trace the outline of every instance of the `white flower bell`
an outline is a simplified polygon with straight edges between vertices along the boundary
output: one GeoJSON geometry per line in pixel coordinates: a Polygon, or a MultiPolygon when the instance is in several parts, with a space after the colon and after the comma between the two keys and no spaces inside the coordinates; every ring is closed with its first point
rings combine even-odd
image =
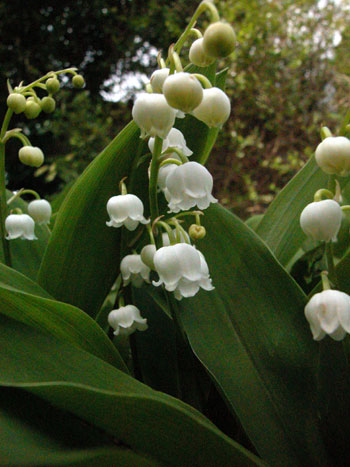
{"type": "Polygon", "coordinates": [[[153,72],[150,79],[151,86],[154,93],[162,93],[162,90],[165,79],[168,77],[170,70],[169,68],[162,68],[153,72]]]}
{"type": "Polygon", "coordinates": [[[110,217],[110,221],[106,222],[106,226],[119,228],[123,225],[129,230],[131,231],[135,230],[140,223],[145,224],[149,223],[149,220],[146,220],[143,215],[144,211],[144,207],[142,201],[136,196],[132,194],[126,194],[124,195],[118,195],[110,198],[107,203],[107,211],[110,217]]]}
{"type": "Polygon", "coordinates": [[[134,120],[141,130],[141,136],[142,138],[148,135],[155,137],[166,138],[175,121],[176,114],[176,110],[169,106],[165,98],[162,94],[156,94],[142,93],[137,97],[132,110],[132,115],[134,120]]]}
{"type": "Polygon", "coordinates": [[[308,303],[305,308],[305,316],[310,325],[310,327],[314,340],[318,341],[324,338],[327,333],[330,337],[337,341],[341,340],[345,337],[346,333],[350,333],[350,296],[345,293],[335,290],[324,290],[323,292],[315,294],[308,303]]]}
{"type": "Polygon", "coordinates": [[[208,66],[214,62],[216,58],[208,56],[205,52],[203,46],[203,38],[198,38],[200,39],[195,40],[192,44],[189,51],[189,58],[191,62],[195,65],[200,67],[204,67],[208,66]]]}
{"type": "Polygon", "coordinates": [[[49,202],[43,199],[39,199],[41,200],[35,200],[31,201],[28,205],[28,212],[30,216],[34,219],[34,221],[40,225],[45,224],[49,224],[52,212],[52,210],[51,206],[49,202]]]}
{"type": "Polygon", "coordinates": [[[342,217],[342,210],[340,206],[336,201],[329,199],[311,203],[305,207],[300,216],[300,225],[305,234],[316,241],[323,241],[328,242],[332,240],[335,240],[341,225],[342,217]]]}
{"type": "Polygon", "coordinates": [[[327,174],[336,174],[342,176],[347,176],[350,172],[350,140],[342,136],[337,137],[327,137],[317,146],[315,154],[316,161],[319,167],[327,174]]]}
{"type": "Polygon", "coordinates": [[[114,329],[114,335],[124,335],[128,336],[137,330],[141,331],[145,331],[148,327],[147,323],[147,319],[142,318],[140,311],[136,306],[132,305],[127,305],[111,311],[108,316],[108,322],[110,326],[114,329]]]}
{"type": "Polygon", "coordinates": [[[29,215],[25,214],[10,214],[5,221],[5,228],[8,234],[5,239],[10,240],[20,238],[23,240],[36,240],[37,238],[34,232],[35,224],[33,219],[29,215]]]}
{"type": "Polygon", "coordinates": [[[153,259],[156,270],[159,276],[159,282],[153,281],[153,285],[158,286],[164,284],[166,290],[174,293],[176,299],[180,300],[184,297],[192,297],[202,288],[208,291],[213,289],[209,275],[208,267],[203,255],[194,247],[185,243],[180,243],[173,245],[163,247],[156,251],[153,259]]]}
{"type": "Polygon", "coordinates": [[[166,179],[166,186],[164,193],[169,205],[169,212],[177,213],[182,210],[187,210],[195,206],[202,210],[207,208],[210,203],[216,203],[217,201],[211,194],[213,186],[213,178],[207,169],[202,165],[196,162],[188,162],[175,168],[174,170],[170,172],[166,179]]]}
{"type": "Polygon", "coordinates": [[[208,89],[204,89],[203,93],[203,97],[202,101],[199,106],[192,111],[192,115],[199,120],[203,122],[209,127],[221,128],[226,121],[229,117],[231,110],[230,100],[224,92],[220,89],[216,87],[213,87],[208,89]]]}
{"type": "Polygon", "coordinates": [[[193,110],[201,103],[203,96],[203,89],[198,79],[189,73],[183,72],[179,72],[169,76],[164,82],[163,87],[163,93],[169,105],[174,108],[186,113],[193,110]]]}
{"type": "MultiPolygon", "coordinates": [[[[163,140],[162,147],[162,153],[169,148],[175,148],[180,150],[184,155],[188,157],[192,155],[194,151],[192,151],[187,147],[185,138],[181,131],[175,128],[172,128],[169,133],[167,137],[163,140]]],[[[153,155],[155,138],[151,137],[148,143],[149,148],[153,155]]],[[[173,155],[169,154],[169,157],[173,157],[173,155]]]]}
{"type": "Polygon", "coordinates": [[[136,254],[131,254],[133,255],[128,255],[123,258],[120,265],[120,268],[123,280],[123,285],[126,286],[131,282],[133,286],[138,288],[142,286],[145,281],[149,283],[150,281],[149,279],[150,269],[142,260],[140,255],[136,254]]]}

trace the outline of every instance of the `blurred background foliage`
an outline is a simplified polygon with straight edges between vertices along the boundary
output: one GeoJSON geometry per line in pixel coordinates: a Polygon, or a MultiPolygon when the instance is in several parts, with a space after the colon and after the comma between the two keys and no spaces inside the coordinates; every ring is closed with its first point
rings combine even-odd
{"type": "MultiPolygon", "coordinates": [[[[237,34],[238,45],[230,63],[219,63],[219,67],[231,66],[226,87],[232,103],[231,119],[223,128],[208,164],[215,180],[215,194],[222,203],[243,217],[262,212],[280,189],[312,154],[319,141],[319,126],[326,125],[336,132],[339,120],[349,108],[350,100],[350,8],[347,1],[315,0],[223,0],[215,2],[222,16],[233,24],[237,34]]],[[[177,39],[197,6],[197,2],[138,0],[44,1],[13,2],[0,2],[0,45],[1,77],[0,100],[2,112],[6,110],[6,78],[14,85],[23,80],[27,83],[54,69],[77,66],[86,79],[86,88],[82,91],[72,90],[69,81],[57,96],[57,111],[48,117],[42,114],[34,121],[26,121],[22,115],[15,117],[14,126],[22,126],[31,136],[32,144],[42,148],[46,156],[45,165],[34,172],[32,168],[22,166],[17,160],[18,142],[10,143],[7,166],[9,188],[31,187],[48,196],[57,193],[68,183],[72,183],[89,163],[130,119],[135,89],[139,89],[156,66],[156,53],[160,48],[165,55],[168,46],[177,39]]],[[[206,27],[206,18],[202,18],[199,27],[206,27]]]]}

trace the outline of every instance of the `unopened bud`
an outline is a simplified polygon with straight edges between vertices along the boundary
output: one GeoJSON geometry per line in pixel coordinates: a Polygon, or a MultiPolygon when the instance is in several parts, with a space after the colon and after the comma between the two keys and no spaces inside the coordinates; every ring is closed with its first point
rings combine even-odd
{"type": "Polygon", "coordinates": [[[203,98],[200,104],[192,113],[193,116],[202,121],[209,127],[221,128],[228,118],[230,114],[231,108],[229,99],[225,93],[220,89],[216,87],[212,87],[203,91],[203,98]]]}
{"type": "Polygon", "coordinates": [[[195,76],[185,72],[181,72],[170,75],[164,82],[163,87],[163,93],[169,105],[174,108],[186,113],[192,111],[201,103],[203,96],[203,90],[201,84],[195,76]]]}
{"type": "Polygon", "coordinates": [[[221,22],[217,22],[210,25],[206,30],[204,34],[203,41],[203,48],[205,53],[210,56],[215,58],[222,57],[226,57],[232,53],[235,47],[236,41],[235,34],[233,28],[229,24],[221,22]]]}
{"type": "Polygon", "coordinates": [[[44,161],[44,155],[40,148],[36,147],[28,146],[23,146],[19,151],[18,155],[21,162],[26,165],[34,167],[40,167],[44,161]]]}
{"type": "Polygon", "coordinates": [[[191,62],[195,65],[199,67],[205,67],[211,64],[215,61],[215,58],[213,57],[208,56],[204,51],[203,46],[203,38],[200,38],[193,42],[189,51],[189,58],[191,62]]]}
{"type": "Polygon", "coordinates": [[[55,110],[56,104],[55,100],[51,97],[49,96],[47,96],[43,98],[40,103],[41,109],[46,113],[51,113],[55,110]]]}
{"type": "Polygon", "coordinates": [[[328,242],[332,240],[335,240],[341,225],[342,217],[342,209],[336,201],[329,199],[325,200],[314,202],[307,205],[302,212],[300,218],[300,225],[305,234],[316,241],[323,241],[328,242]]]}
{"type": "Polygon", "coordinates": [[[74,87],[77,88],[81,88],[85,85],[85,81],[82,75],[76,74],[78,75],[73,76],[72,81],[74,87]]]}
{"type": "Polygon", "coordinates": [[[16,114],[18,114],[24,111],[26,106],[26,99],[23,95],[16,93],[10,93],[7,99],[7,106],[16,114]]]}
{"type": "Polygon", "coordinates": [[[30,119],[34,119],[40,114],[41,110],[41,109],[40,105],[36,102],[35,102],[34,98],[28,98],[26,102],[26,104],[24,112],[27,118],[30,119]]]}
{"type": "Polygon", "coordinates": [[[316,149],[315,156],[318,165],[326,174],[334,174],[342,176],[348,176],[350,172],[350,140],[342,136],[337,137],[327,137],[320,143],[316,149]]]}
{"type": "Polygon", "coordinates": [[[165,80],[168,76],[170,71],[169,68],[163,68],[153,72],[151,76],[150,81],[152,88],[153,92],[158,93],[162,93],[163,85],[165,80]]]}
{"type": "Polygon", "coordinates": [[[192,224],[189,229],[189,235],[192,240],[200,240],[204,238],[206,234],[206,230],[203,226],[195,224],[192,224]]]}
{"type": "Polygon", "coordinates": [[[141,254],[140,254],[142,262],[152,270],[155,270],[153,259],[156,251],[156,246],[152,244],[148,244],[150,245],[146,245],[141,251],[141,254]]]}
{"type": "Polygon", "coordinates": [[[59,80],[55,77],[54,78],[50,78],[45,82],[47,90],[50,94],[52,94],[56,93],[59,89],[60,88],[60,84],[59,80]]]}

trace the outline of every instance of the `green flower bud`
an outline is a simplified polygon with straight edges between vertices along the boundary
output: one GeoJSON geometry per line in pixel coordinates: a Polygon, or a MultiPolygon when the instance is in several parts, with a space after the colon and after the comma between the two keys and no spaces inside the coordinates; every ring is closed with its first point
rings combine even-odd
{"type": "Polygon", "coordinates": [[[30,119],[34,119],[40,114],[41,110],[41,109],[40,105],[36,102],[35,102],[34,98],[31,97],[27,99],[25,108],[24,112],[27,118],[30,119]]]}
{"type": "Polygon", "coordinates": [[[201,84],[195,76],[185,72],[181,72],[170,75],[164,82],[163,87],[163,93],[169,105],[174,108],[186,113],[193,110],[201,103],[203,96],[203,90],[201,84]]]}
{"type": "Polygon", "coordinates": [[[7,99],[7,104],[10,109],[16,114],[18,114],[24,111],[26,106],[26,99],[23,95],[16,93],[10,93],[7,99]]]}
{"type": "Polygon", "coordinates": [[[46,113],[51,113],[55,110],[56,104],[55,100],[51,97],[49,96],[47,96],[43,98],[40,103],[41,109],[46,113]]]}
{"type": "Polygon", "coordinates": [[[155,245],[151,244],[147,244],[149,245],[144,246],[140,254],[142,262],[152,270],[155,270],[154,264],[153,260],[156,249],[155,245]]]}
{"type": "Polygon", "coordinates": [[[217,22],[210,25],[206,30],[204,34],[203,41],[203,49],[206,54],[210,56],[215,58],[220,57],[225,57],[231,54],[234,50],[236,41],[235,34],[233,28],[229,24],[221,22],[217,22]]]}
{"type": "Polygon", "coordinates": [[[84,86],[85,82],[85,81],[82,75],[75,75],[72,80],[73,86],[76,88],[82,88],[84,86]]]}
{"type": "Polygon", "coordinates": [[[52,94],[56,93],[59,89],[60,88],[60,84],[59,80],[55,77],[48,79],[45,84],[46,84],[47,91],[51,94],[52,94]]]}
{"type": "Polygon", "coordinates": [[[211,64],[215,61],[215,58],[209,56],[204,52],[203,45],[203,38],[198,39],[192,43],[189,53],[189,58],[192,63],[197,66],[201,67],[205,67],[211,64]]]}
{"type": "Polygon", "coordinates": [[[206,234],[206,229],[202,226],[196,224],[192,224],[189,229],[189,235],[192,240],[200,240],[204,238],[206,234]]]}
{"type": "Polygon", "coordinates": [[[44,160],[44,155],[40,148],[36,147],[28,146],[23,146],[19,151],[18,156],[21,162],[25,165],[27,165],[33,167],[39,167],[43,164],[44,160]]]}

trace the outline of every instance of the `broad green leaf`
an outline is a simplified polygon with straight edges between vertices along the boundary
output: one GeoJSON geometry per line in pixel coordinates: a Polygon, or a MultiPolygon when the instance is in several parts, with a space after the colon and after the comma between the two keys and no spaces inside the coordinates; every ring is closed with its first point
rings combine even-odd
{"type": "Polygon", "coordinates": [[[112,435],[116,442],[123,443],[142,456],[149,455],[163,464],[177,466],[206,466],[229,465],[241,466],[262,465],[261,461],[222,433],[200,413],[178,400],[149,388],[92,355],[78,349],[16,321],[0,315],[0,385],[7,387],[16,387],[24,389],[46,400],[56,407],[74,414],[80,418],[112,435]]]}
{"type": "MultiPolygon", "coordinates": [[[[12,267],[18,271],[26,275],[32,279],[36,280],[43,255],[47,245],[50,233],[46,225],[43,226],[35,225],[35,233],[38,238],[38,240],[31,241],[18,239],[9,241],[12,263],[12,267]]],[[[18,198],[10,204],[10,209],[19,208],[21,209],[23,213],[28,213],[27,207],[27,203],[18,198]]],[[[4,262],[2,246],[0,241],[0,262],[4,262]]],[[[14,194],[7,190],[7,195],[8,199],[14,194]]]]}
{"type": "Polygon", "coordinates": [[[258,214],[252,216],[245,221],[246,225],[248,225],[252,230],[256,231],[257,228],[260,222],[264,216],[263,214],[258,214]]]}
{"type": "Polygon", "coordinates": [[[138,146],[140,142],[139,130],[132,121],[89,166],[70,190],[62,204],[58,214],[49,244],[42,262],[39,277],[39,283],[51,294],[57,299],[77,306],[89,314],[95,316],[118,273],[120,260],[119,255],[120,229],[111,228],[106,226],[107,217],[106,204],[111,196],[119,194],[118,184],[123,177],[127,176],[137,153],[138,146]]]}
{"type": "Polygon", "coordinates": [[[15,466],[46,466],[50,465],[99,466],[121,465],[126,466],[160,466],[156,462],[139,455],[125,447],[117,447],[112,440],[97,429],[80,420],[75,416],[57,409],[41,399],[22,390],[11,388],[0,388],[0,430],[1,434],[0,453],[1,464],[15,466]]]}
{"type": "Polygon", "coordinates": [[[313,201],[313,195],[319,189],[327,186],[328,176],[321,171],[316,164],[314,156],[282,190],[271,204],[259,224],[256,230],[257,234],[265,241],[282,265],[286,266],[296,253],[306,238],[299,225],[300,214],[306,205],[313,201]]]}
{"type": "Polygon", "coordinates": [[[76,307],[51,299],[46,292],[42,291],[39,286],[10,268],[0,264],[0,313],[14,318],[51,334],[65,341],[70,342],[104,360],[122,370],[128,371],[118,352],[105,334],[95,321],[76,307]],[[3,279],[7,272],[7,278],[3,279]]]}
{"type": "Polygon", "coordinates": [[[208,370],[242,424],[245,431],[261,456],[272,465],[297,466],[327,464],[318,424],[315,377],[319,346],[312,340],[304,314],[305,296],[293,280],[280,265],[262,241],[240,220],[220,206],[214,206],[205,211],[203,223],[207,230],[207,236],[197,246],[205,254],[216,290],[209,292],[200,291],[194,298],[179,301],[178,312],[194,352],[208,370]]]}

